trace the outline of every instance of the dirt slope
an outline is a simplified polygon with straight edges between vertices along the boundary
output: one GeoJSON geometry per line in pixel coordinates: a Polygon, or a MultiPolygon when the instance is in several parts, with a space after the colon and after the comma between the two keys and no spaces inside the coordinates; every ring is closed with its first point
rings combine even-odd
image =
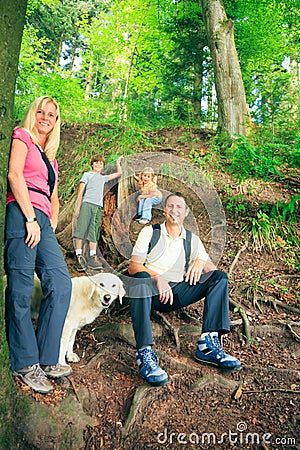
{"type": "MultiPolygon", "coordinates": [[[[197,364],[194,360],[195,345],[201,328],[202,310],[201,302],[186,309],[185,313],[179,312],[162,317],[154,316],[153,323],[156,327],[155,347],[159,354],[161,364],[169,373],[172,382],[161,388],[149,388],[138,375],[135,362],[135,351],[131,337],[119,325],[127,324],[130,331],[130,317],[127,305],[114,305],[107,315],[101,315],[93,324],[82,329],[77,336],[76,345],[81,361],[72,365],[73,373],[68,380],[57,381],[55,391],[45,397],[28,391],[36,400],[52,407],[60,402],[72,392],[79,400],[81,391],[88,389],[92,399],[83,406],[91,420],[82,431],[85,449],[194,449],[300,449],[299,428],[300,416],[298,411],[300,387],[299,354],[300,326],[299,317],[299,274],[295,271],[283,245],[272,252],[255,250],[251,242],[244,246],[249,236],[242,232],[237,216],[226,208],[226,243],[218,266],[230,274],[230,288],[232,332],[224,341],[224,349],[242,360],[242,371],[223,373],[213,368],[197,364]],[[245,338],[248,332],[248,344],[245,338]]],[[[216,181],[215,186],[223,202],[240,191],[252,203],[275,202],[277,198],[288,199],[290,191],[284,184],[255,182],[238,185],[226,173],[210,173],[216,181]]],[[[196,149],[200,159],[210,151],[205,134],[193,133],[189,144],[183,136],[186,131],[175,129],[153,134],[154,151],[166,151],[183,157],[196,149]]],[[[63,139],[64,146],[69,146],[79,138],[80,130],[68,128],[63,139]]],[[[66,255],[72,276],[76,276],[73,253],[68,251],[66,255]]],[[[141,226],[133,221],[129,231],[133,242],[141,226]]],[[[61,171],[73,162],[70,150],[60,165],[61,171]]],[[[193,214],[199,221],[200,230],[203,225],[202,212],[194,209],[193,214]]],[[[155,211],[154,221],[162,221],[161,211],[155,211]]]]}

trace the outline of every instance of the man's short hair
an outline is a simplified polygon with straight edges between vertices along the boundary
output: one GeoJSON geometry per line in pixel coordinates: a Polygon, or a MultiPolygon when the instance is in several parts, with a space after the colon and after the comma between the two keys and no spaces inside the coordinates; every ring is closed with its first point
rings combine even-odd
{"type": "Polygon", "coordinates": [[[172,193],[167,196],[164,202],[164,206],[166,206],[166,204],[169,198],[175,196],[177,196],[183,199],[185,203],[187,209],[188,207],[188,202],[184,195],[180,192],[177,191],[177,192],[172,193]]]}

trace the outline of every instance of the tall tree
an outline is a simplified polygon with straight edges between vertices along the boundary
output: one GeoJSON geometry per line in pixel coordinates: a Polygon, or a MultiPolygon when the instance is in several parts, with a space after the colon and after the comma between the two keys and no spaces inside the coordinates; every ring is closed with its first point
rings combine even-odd
{"type": "Polygon", "coordinates": [[[214,70],[214,75],[218,104],[218,127],[219,131],[228,133],[232,137],[236,134],[247,135],[247,124],[249,121],[249,113],[239,61],[235,45],[233,21],[228,18],[222,0],[201,0],[202,12],[211,53],[214,70]]]}
{"type": "MultiPolygon", "coordinates": [[[[26,12],[27,0],[1,0],[0,5],[0,23],[1,21],[0,34],[1,49],[0,56],[0,72],[1,76],[0,91],[0,175],[1,196],[0,217],[0,238],[3,243],[6,187],[7,165],[13,125],[13,110],[15,85],[18,66],[18,61],[26,12]]],[[[3,268],[3,256],[1,251],[0,258],[0,264],[3,268]]],[[[3,302],[1,302],[1,312],[3,312],[3,302]]],[[[4,329],[3,325],[1,322],[0,329],[4,329]]],[[[0,284],[2,284],[2,275],[0,278],[0,284]]],[[[2,313],[0,318],[3,319],[2,313]]]]}
{"type": "MultiPolygon", "coordinates": [[[[0,91],[0,183],[1,194],[0,215],[0,238],[3,243],[4,237],[4,224],[5,208],[6,188],[7,166],[13,126],[13,111],[15,84],[18,65],[18,61],[27,4],[27,0],[1,0],[0,5],[0,71],[1,76],[0,91]]],[[[7,421],[7,411],[11,398],[6,395],[4,378],[5,380],[6,372],[2,370],[7,363],[6,358],[7,353],[5,339],[3,284],[3,253],[1,250],[0,257],[0,265],[1,269],[0,278],[0,293],[1,297],[0,306],[0,355],[1,377],[0,381],[1,385],[0,406],[0,429],[1,443],[7,442],[6,448],[13,444],[13,436],[7,436],[7,430],[4,428],[7,421]]]]}

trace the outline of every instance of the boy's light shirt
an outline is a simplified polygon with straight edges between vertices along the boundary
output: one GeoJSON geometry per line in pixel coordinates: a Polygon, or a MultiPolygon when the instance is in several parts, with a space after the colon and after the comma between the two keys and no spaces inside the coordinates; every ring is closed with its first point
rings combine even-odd
{"type": "Polygon", "coordinates": [[[97,173],[92,171],[88,172],[85,172],[82,177],[80,181],[81,182],[85,183],[86,187],[85,188],[84,196],[82,201],[98,205],[103,207],[103,199],[104,185],[108,180],[108,175],[102,175],[101,173],[97,173]]]}

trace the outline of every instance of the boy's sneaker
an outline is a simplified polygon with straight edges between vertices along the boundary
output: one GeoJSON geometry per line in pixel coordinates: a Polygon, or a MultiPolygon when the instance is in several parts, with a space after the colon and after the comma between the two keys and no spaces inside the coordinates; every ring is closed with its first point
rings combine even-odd
{"type": "Polygon", "coordinates": [[[78,272],[82,272],[86,270],[87,266],[86,260],[83,255],[78,255],[77,258],[77,270],[78,272]]]}
{"type": "Polygon", "coordinates": [[[29,366],[25,368],[13,371],[13,376],[19,377],[29,386],[35,391],[44,394],[50,393],[53,389],[52,385],[47,378],[44,372],[41,368],[39,364],[34,364],[36,365],[29,366]]]}
{"type": "Polygon", "coordinates": [[[143,218],[139,220],[139,223],[143,225],[147,224],[151,221],[147,220],[149,219],[143,218]]]}
{"type": "Polygon", "coordinates": [[[87,267],[92,270],[98,270],[103,269],[103,262],[96,256],[98,255],[92,255],[94,256],[90,256],[87,263],[87,267]]]}
{"type": "Polygon", "coordinates": [[[136,357],[139,369],[139,373],[141,377],[147,381],[150,385],[155,386],[162,386],[166,384],[170,381],[168,376],[166,372],[158,366],[158,358],[154,351],[149,347],[144,348],[146,349],[140,350],[136,353],[136,357]]]}
{"type": "Polygon", "coordinates": [[[69,365],[65,365],[57,364],[56,365],[48,366],[42,366],[42,368],[47,377],[54,378],[56,379],[57,378],[65,377],[71,374],[72,373],[72,369],[69,365]]]}
{"type": "Polygon", "coordinates": [[[206,334],[204,338],[200,338],[197,345],[195,358],[199,363],[209,364],[217,366],[222,369],[228,369],[232,370],[241,368],[241,362],[236,358],[228,354],[226,354],[221,345],[218,336],[209,334],[206,334]]]}
{"type": "Polygon", "coordinates": [[[135,219],[138,223],[139,221],[142,217],[141,214],[137,214],[135,219]]]}

